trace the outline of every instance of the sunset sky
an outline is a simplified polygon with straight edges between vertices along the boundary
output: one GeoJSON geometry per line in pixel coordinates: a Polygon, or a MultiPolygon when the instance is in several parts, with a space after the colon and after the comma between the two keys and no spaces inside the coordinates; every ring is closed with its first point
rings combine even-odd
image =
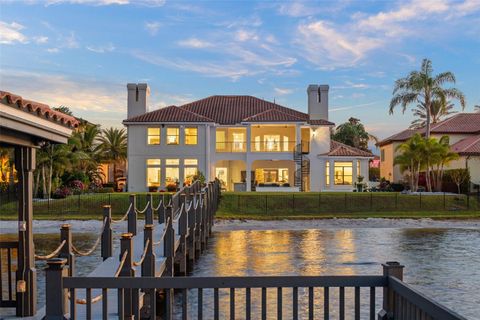
{"type": "Polygon", "coordinates": [[[105,126],[120,126],[126,115],[126,82],[147,82],[152,90],[150,109],[181,104],[215,94],[240,94],[252,95],[306,112],[306,86],[313,83],[330,85],[330,119],[339,125],[352,116],[360,118],[370,132],[382,138],[408,126],[413,117],[408,110],[403,116],[400,109],[392,116],[387,113],[394,80],[418,68],[424,56],[432,59],[435,73],[451,70],[457,77],[457,86],[467,97],[467,112],[472,112],[474,104],[480,104],[480,0],[450,1],[299,1],[285,2],[263,1],[188,1],[68,0],[32,1],[0,1],[0,88],[52,106],[66,105],[77,115],[105,126]]]}

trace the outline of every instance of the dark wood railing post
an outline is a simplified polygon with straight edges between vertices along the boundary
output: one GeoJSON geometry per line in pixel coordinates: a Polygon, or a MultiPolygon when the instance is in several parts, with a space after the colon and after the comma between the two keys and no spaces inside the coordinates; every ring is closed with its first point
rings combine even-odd
{"type": "Polygon", "coordinates": [[[60,235],[60,242],[65,241],[66,241],[65,245],[62,248],[59,254],[59,258],[63,258],[67,259],[67,263],[69,268],[68,271],[68,275],[70,276],[74,276],[75,272],[75,256],[73,252],[72,246],[72,242],[71,225],[69,224],[64,224],[61,226],[60,235]]]}
{"type": "MultiPolygon", "coordinates": [[[[133,237],[132,233],[124,233],[121,235],[120,246],[120,254],[119,258],[121,262],[126,251],[126,258],[122,267],[120,270],[119,277],[135,277],[135,271],[133,267],[133,237]]],[[[138,300],[138,289],[123,289],[123,307],[124,307],[123,314],[125,318],[130,319],[130,318],[137,319],[139,313],[138,309],[139,305],[138,300]]],[[[122,297],[119,296],[119,302],[122,297]]]]}
{"type": "Polygon", "coordinates": [[[159,205],[158,212],[158,223],[161,224],[165,223],[165,195],[162,195],[161,205],[159,205]]]}
{"type": "Polygon", "coordinates": [[[152,194],[148,194],[147,197],[147,208],[145,212],[145,224],[153,224],[153,198],[152,194]]]}
{"type": "Polygon", "coordinates": [[[175,236],[173,226],[173,216],[172,207],[170,204],[166,209],[166,224],[165,228],[166,228],[164,239],[164,256],[166,257],[166,261],[165,276],[173,276],[174,274],[173,270],[174,266],[174,242],[175,236]]]}
{"type": "Polygon", "coordinates": [[[46,307],[44,320],[52,320],[67,319],[65,315],[68,307],[68,301],[67,290],[63,288],[63,280],[62,278],[67,276],[67,269],[64,267],[67,261],[65,258],[54,258],[47,261],[46,276],[46,307]]]}
{"type": "MultiPolygon", "coordinates": [[[[393,314],[395,310],[394,292],[389,286],[383,288],[383,309],[379,312],[378,316],[378,320],[382,320],[393,319],[393,314]]],[[[399,263],[400,262],[390,261],[382,264],[383,270],[383,275],[386,277],[394,277],[402,281],[403,281],[403,272],[404,266],[399,263]]]]}
{"type": "Polygon", "coordinates": [[[130,207],[128,215],[128,232],[135,236],[137,232],[137,221],[136,200],[136,195],[132,193],[129,197],[130,207]]]}
{"type": "Polygon", "coordinates": [[[147,246],[146,253],[144,260],[141,267],[141,271],[142,277],[148,276],[149,277],[155,277],[155,254],[153,250],[153,236],[154,224],[146,224],[144,227],[144,246],[147,246]],[[148,240],[148,245],[146,244],[148,240]]]}
{"type": "Polygon", "coordinates": [[[112,223],[111,212],[111,205],[103,205],[103,218],[105,225],[102,232],[101,241],[101,255],[104,261],[105,260],[112,256],[113,252],[113,240],[111,224],[112,223]]]}

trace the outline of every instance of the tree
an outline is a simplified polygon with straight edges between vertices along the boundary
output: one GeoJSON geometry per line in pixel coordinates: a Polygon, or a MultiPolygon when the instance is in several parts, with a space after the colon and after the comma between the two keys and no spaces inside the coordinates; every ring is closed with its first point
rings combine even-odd
{"type": "Polygon", "coordinates": [[[72,156],[72,160],[76,165],[77,168],[88,176],[90,181],[93,181],[99,178],[100,174],[98,166],[102,158],[102,151],[99,144],[99,141],[101,130],[98,125],[87,123],[78,130],[73,133],[69,140],[69,145],[71,146],[72,156]]]}
{"type": "Polygon", "coordinates": [[[451,170],[450,175],[451,178],[453,182],[457,185],[457,190],[459,195],[461,192],[461,187],[460,189],[461,184],[468,180],[470,176],[469,177],[469,173],[468,169],[458,169],[454,170],[451,170]]]}
{"type": "Polygon", "coordinates": [[[116,178],[117,170],[117,165],[122,162],[126,160],[127,156],[127,138],[126,134],[125,129],[120,129],[111,127],[113,128],[106,129],[102,131],[102,135],[99,139],[100,143],[100,148],[102,152],[103,160],[105,160],[113,165],[114,179],[116,178]]]}
{"type": "Polygon", "coordinates": [[[474,107],[474,111],[477,112],[479,112],[480,114],[480,105],[475,105],[474,107]]]}
{"type": "MultiPolygon", "coordinates": [[[[430,116],[431,124],[435,124],[439,122],[444,119],[444,118],[458,112],[453,110],[455,106],[447,100],[446,105],[443,105],[442,101],[438,100],[434,100],[431,105],[430,116]]],[[[410,128],[415,129],[422,128],[426,126],[427,112],[424,103],[419,103],[413,111],[414,116],[418,118],[411,122],[410,128]]]]}
{"type": "Polygon", "coordinates": [[[52,108],[54,110],[65,114],[71,116],[73,116],[73,112],[71,111],[69,107],[64,106],[61,106],[52,108]]]}
{"type": "Polygon", "coordinates": [[[455,88],[443,88],[444,83],[455,83],[456,79],[453,73],[448,71],[433,76],[433,69],[431,61],[425,58],[422,62],[420,71],[411,71],[407,77],[397,79],[394,86],[393,95],[390,104],[389,113],[393,114],[395,107],[401,104],[404,113],[408,105],[415,103],[423,105],[426,112],[425,126],[426,130],[425,137],[430,138],[430,130],[432,103],[437,100],[441,102],[442,109],[445,106],[448,99],[454,99],[459,100],[463,110],[465,107],[465,96],[461,91],[455,88]]]}
{"type": "Polygon", "coordinates": [[[351,117],[347,122],[340,125],[335,129],[331,139],[345,144],[353,147],[368,151],[368,144],[369,140],[374,140],[376,143],[378,140],[376,137],[368,133],[358,119],[351,117]]]}
{"type": "Polygon", "coordinates": [[[401,153],[395,157],[394,161],[394,165],[400,165],[400,170],[403,172],[408,171],[409,175],[409,179],[410,189],[415,192],[418,188],[419,176],[422,164],[423,158],[422,154],[424,153],[425,145],[425,141],[419,134],[415,134],[415,135],[405,142],[397,146],[396,150],[401,153]]]}
{"type": "Polygon", "coordinates": [[[450,149],[449,140],[449,136],[442,136],[438,141],[438,142],[433,159],[434,159],[431,172],[432,174],[431,180],[432,178],[433,186],[434,190],[440,192],[442,189],[442,185],[444,174],[445,168],[450,162],[459,158],[458,153],[452,152],[450,149]]]}

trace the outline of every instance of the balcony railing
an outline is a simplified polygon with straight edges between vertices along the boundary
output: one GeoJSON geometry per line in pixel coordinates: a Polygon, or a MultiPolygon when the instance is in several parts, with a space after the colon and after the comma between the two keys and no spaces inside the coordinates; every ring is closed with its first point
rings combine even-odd
{"type": "MultiPolygon", "coordinates": [[[[293,152],[296,145],[296,141],[270,141],[272,140],[258,141],[251,141],[251,148],[250,152],[293,152]]],[[[247,141],[235,142],[227,141],[229,142],[216,142],[216,152],[247,152],[247,141]]]]}

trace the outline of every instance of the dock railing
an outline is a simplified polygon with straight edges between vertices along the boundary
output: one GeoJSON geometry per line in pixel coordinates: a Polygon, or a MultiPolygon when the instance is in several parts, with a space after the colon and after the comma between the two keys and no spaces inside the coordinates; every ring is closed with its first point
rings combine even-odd
{"type": "MultiPolygon", "coordinates": [[[[108,290],[117,290],[123,306],[131,304],[131,299],[141,291],[157,292],[163,292],[167,298],[163,319],[169,319],[181,315],[183,320],[191,317],[196,319],[255,318],[265,319],[274,317],[278,319],[287,318],[286,313],[294,319],[304,318],[318,319],[321,312],[323,319],[330,319],[330,315],[335,313],[337,318],[342,320],[353,313],[354,319],[426,319],[465,320],[461,316],[421,294],[415,289],[403,282],[403,267],[397,262],[388,262],[382,265],[384,275],[346,276],[291,276],[213,277],[98,277],[94,278],[68,277],[64,269],[66,259],[50,261],[47,270],[47,292],[51,293],[47,302],[47,309],[46,319],[71,318],[67,305],[68,291],[73,296],[76,290],[85,290],[88,296],[92,289],[101,289],[106,296],[108,290]],[[383,288],[382,301],[377,301],[377,288],[383,288]],[[213,291],[213,304],[204,302],[211,291],[213,291]],[[181,303],[174,303],[173,292],[178,292],[181,303]],[[272,291],[276,293],[276,301],[272,302],[272,291]],[[346,295],[346,289],[353,290],[353,294],[346,295]],[[276,310],[272,313],[272,303],[276,303],[276,310]],[[189,295],[196,296],[194,300],[188,298],[189,295]],[[196,310],[192,311],[192,305],[196,305],[196,310]],[[331,299],[335,292],[337,299],[331,299]],[[55,310],[50,315],[47,310],[55,310]],[[253,309],[253,305],[261,307],[253,309]],[[333,305],[338,309],[332,310],[333,305]],[[189,309],[189,302],[193,302],[189,309]],[[368,302],[366,307],[363,301],[368,302]],[[376,306],[381,306],[379,311],[376,306]]],[[[151,320],[158,315],[155,302],[150,301],[149,307],[151,320]]],[[[117,318],[124,319],[124,312],[120,310],[117,318]]],[[[102,314],[104,319],[112,315],[102,314]]],[[[86,313],[86,317],[91,319],[91,314],[86,313]]],[[[103,310],[108,310],[108,306],[103,306],[103,310]]]]}

